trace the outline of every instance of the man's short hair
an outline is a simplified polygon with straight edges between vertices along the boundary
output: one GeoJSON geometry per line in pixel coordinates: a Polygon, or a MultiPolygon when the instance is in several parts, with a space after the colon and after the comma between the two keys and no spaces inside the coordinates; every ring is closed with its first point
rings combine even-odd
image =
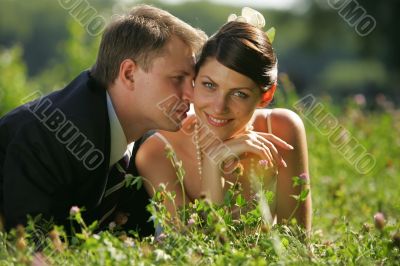
{"type": "Polygon", "coordinates": [[[191,48],[192,52],[197,54],[200,50],[207,37],[204,32],[193,27],[164,10],[148,5],[139,5],[132,9],[128,14],[117,19],[108,26],[103,34],[99,49],[96,63],[92,68],[91,72],[93,77],[99,82],[106,87],[113,83],[117,77],[122,61],[126,59],[131,59],[147,72],[150,69],[153,61],[156,57],[161,56],[166,43],[169,41],[172,36],[176,36],[191,48]]]}

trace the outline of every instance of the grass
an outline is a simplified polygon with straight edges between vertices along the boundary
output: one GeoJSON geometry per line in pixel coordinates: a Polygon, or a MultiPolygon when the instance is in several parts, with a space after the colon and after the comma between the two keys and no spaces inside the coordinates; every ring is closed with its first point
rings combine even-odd
{"type": "MultiPolygon", "coordinates": [[[[400,157],[400,111],[383,105],[373,112],[367,110],[351,101],[347,105],[339,107],[332,104],[327,100],[322,100],[322,104],[327,112],[333,115],[337,120],[375,159],[377,163],[368,174],[360,174],[356,168],[332,142],[327,135],[320,134],[321,126],[304,116],[308,139],[313,206],[313,228],[310,238],[306,237],[304,233],[293,220],[284,225],[270,226],[263,219],[256,202],[245,202],[235,194],[228,200],[228,206],[220,209],[201,200],[187,206],[184,220],[170,218],[162,209],[160,203],[164,197],[172,196],[161,191],[157,194],[150,209],[158,208],[157,220],[161,221],[164,232],[156,238],[152,237],[140,239],[131,233],[119,232],[118,228],[94,235],[89,227],[68,241],[59,242],[64,230],[57,228],[49,234],[39,234],[42,251],[48,263],[55,265],[148,265],[155,264],[168,265],[172,264],[213,265],[270,265],[400,265],[400,202],[399,189],[400,165],[398,161],[400,157]],[[240,219],[233,219],[229,214],[229,206],[237,204],[242,208],[251,207],[252,211],[243,214],[240,219]],[[374,219],[374,215],[379,212],[384,213],[384,220],[374,219]]],[[[34,258],[38,230],[33,223],[27,228],[8,233],[0,232],[0,265],[29,264],[34,258]]],[[[286,102],[292,106],[298,99],[294,97],[286,102]]]]}

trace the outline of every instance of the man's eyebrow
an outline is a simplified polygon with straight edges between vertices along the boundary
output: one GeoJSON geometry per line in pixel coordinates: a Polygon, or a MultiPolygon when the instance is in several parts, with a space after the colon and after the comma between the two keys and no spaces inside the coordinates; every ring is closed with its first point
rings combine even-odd
{"type": "Polygon", "coordinates": [[[195,74],[194,73],[194,71],[190,72],[186,71],[182,71],[181,73],[186,76],[191,75],[195,74]]]}
{"type": "Polygon", "coordinates": [[[179,70],[174,72],[175,74],[176,75],[180,75],[187,76],[194,75],[194,72],[189,72],[185,70],[179,70]]]}

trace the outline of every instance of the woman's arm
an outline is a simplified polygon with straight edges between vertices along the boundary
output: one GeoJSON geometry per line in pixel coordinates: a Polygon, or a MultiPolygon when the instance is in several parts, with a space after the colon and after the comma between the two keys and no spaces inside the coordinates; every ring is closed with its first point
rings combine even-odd
{"type": "Polygon", "coordinates": [[[153,135],[144,142],[140,147],[136,155],[135,161],[137,169],[140,175],[144,177],[144,185],[150,196],[154,196],[154,195],[160,184],[165,184],[167,191],[174,192],[176,194],[174,202],[166,199],[165,204],[168,211],[173,215],[175,215],[178,208],[189,201],[188,197],[182,193],[182,189],[177,177],[176,172],[170,161],[166,156],[165,145],[159,138],[153,135]]]}
{"type": "MultiPolygon", "coordinates": [[[[214,142],[218,144],[213,146],[209,145],[203,154],[203,171],[201,183],[204,196],[214,203],[221,204],[224,198],[223,188],[221,182],[221,177],[230,175],[235,168],[236,167],[231,167],[230,172],[226,165],[222,167],[221,163],[231,160],[235,158],[237,163],[244,154],[249,153],[254,155],[263,160],[265,160],[270,167],[284,166],[285,164],[276,148],[279,147],[283,150],[290,150],[293,148],[284,141],[274,135],[261,132],[249,131],[244,132],[244,133],[222,142],[214,142]],[[204,156],[205,153],[213,154],[217,153],[222,156],[218,158],[211,156],[204,156]],[[207,150],[214,151],[209,153],[207,150]]],[[[236,164],[230,164],[234,166],[236,164]]]]}
{"type": "MultiPolygon", "coordinates": [[[[277,203],[277,214],[278,222],[280,222],[284,219],[289,219],[296,207],[296,200],[290,196],[293,195],[299,195],[302,189],[310,189],[309,178],[307,179],[308,185],[301,187],[293,187],[293,177],[302,175],[309,177],[308,162],[308,156],[306,136],[304,125],[300,117],[295,113],[286,109],[277,108],[273,110],[271,114],[272,126],[272,133],[281,138],[293,146],[295,149],[290,151],[278,148],[287,164],[287,168],[280,167],[278,176],[276,197],[277,203]]],[[[299,224],[305,227],[308,232],[311,228],[312,211],[311,200],[311,191],[310,191],[305,201],[301,203],[299,207],[295,212],[293,216],[297,220],[299,224]]]]}

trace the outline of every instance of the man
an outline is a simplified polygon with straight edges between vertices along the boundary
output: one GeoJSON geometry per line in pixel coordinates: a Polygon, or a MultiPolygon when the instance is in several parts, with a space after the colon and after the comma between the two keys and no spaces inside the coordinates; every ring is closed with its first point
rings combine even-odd
{"type": "Polygon", "coordinates": [[[205,39],[205,35],[167,12],[150,6],[143,5],[134,8],[130,14],[111,23],[103,34],[96,63],[90,71],[85,71],[63,89],[19,107],[0,119],[0,209],[7,229],[27,222],[27,215],[33,216],[40,215],[47,220],[52,219],[59,224],[66,224],[72,206],[85,207],[85,222],[99,221],[102,228],[118,218],[121,224],[127,221],[130,229],[140,229],[142,234],[151,233],[151,226],[146,224],[145,205],[149,202],[143,190],[137,191],[133,188],[125,188],[125,173],[137,175],[133,159],[142,135],[150,129],[178,130],[182,119],[186,116],[194,74],[194,54],[198,52],[205,39]],[[121,222],[120,214],[128,215],[121,222]]]}

